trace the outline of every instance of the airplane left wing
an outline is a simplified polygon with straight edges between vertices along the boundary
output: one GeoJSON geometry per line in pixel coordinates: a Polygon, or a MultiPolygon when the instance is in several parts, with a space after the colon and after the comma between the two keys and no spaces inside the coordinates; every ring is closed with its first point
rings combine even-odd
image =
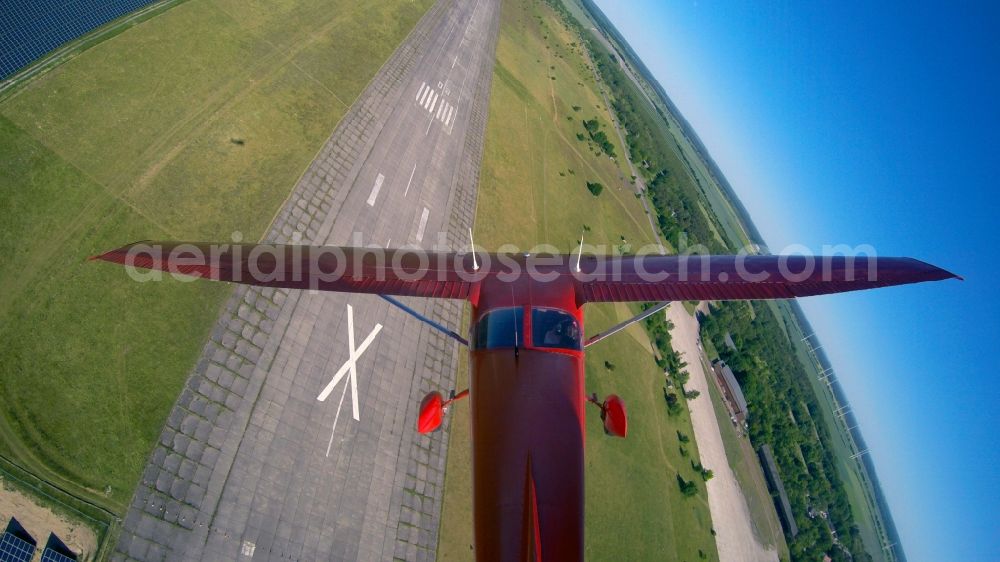
{"type": "Polygon", "coordinates": [[[271,244],[223,244],[141,241],[90,258],[119,264],[138,270],[159,271],[188,276],[257,286],[385,295],[459,299],[468,299],[477,278],[471,254],[442,253],[419,250],[271,244]]]}

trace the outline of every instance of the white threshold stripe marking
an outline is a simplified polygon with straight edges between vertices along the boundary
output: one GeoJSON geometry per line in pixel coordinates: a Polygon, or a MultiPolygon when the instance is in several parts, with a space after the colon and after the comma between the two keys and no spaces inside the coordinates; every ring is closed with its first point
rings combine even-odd
{"type": "Polygon", "coordinates": [[[423,103],[423,105],[427,110],[429,107],[431,102],[435,96],[436,95],[433,89],[429,89],[428,94],[426,98],[423,103]]]}
{"type": "Polygon", "coordinates": [[[367,204],[370,206],[374,206],[375,202],[380,190],[384,180],[384,174],[379,173],[376,179],[372,190],[367,200],[367,204]]]}
{"type": "Polygon", "coordinates": [[[433,112],[438,100],[438,96],[435,92],[434,97],[434,98],[429,109],[429,110],[432,114],[433,112]]]}
{"type": "Polygon", "coordinates": [[[429,210],[424,206],[422,213],[416,237],[418,242],[422,241],[424,234],[429,215],[429,210]]]}
{"type": "Polygon", "coordinates": [[[424,91],[420,98],[419,102],[422,106],[423,105],[428,97],[429,97],[432,90],[429,86],[424,91]]]}
{"type": "Polygon", "coordinates": [[[455,112],[455,108],[456,107],[452,106],[449,111],[446,119],[445,120],[445,124],[446,126],[450,125],[451,122],[455,112]]]}
{"type": "Polygon", "coordinates": [[[448,105],[447,102],[442,102],[442,104],[440,105],[436,114],[436,118],[440,120],[442,113],[448,105]]]}
{"type": "Polygon", "coordinates": [[[426,82],[423,82],[416,96],[416,99],[418,102],[420,98],[424,91],[427,87],[426,82]]]}
{"type": "Polygon", "coordinates": [[[417,164],[414,164],[414,166],[412,170],[404,192],[404,198],[405,198],[412,182],[417,164]]]}

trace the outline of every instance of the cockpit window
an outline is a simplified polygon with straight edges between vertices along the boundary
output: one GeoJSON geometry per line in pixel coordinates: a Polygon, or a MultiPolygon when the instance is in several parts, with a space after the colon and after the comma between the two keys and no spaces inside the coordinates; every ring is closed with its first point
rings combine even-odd
{"type": "Polygon", "coordinates": [[[517,345],[524,346],[523,331],[524,312],[522,307],[495,309],[487,313],[481,317],[476,326],[475,335],[475,349],[513,348],[517,345]]]}
{"type": "Polygon", "coordinates": [[[535,308],[532,312],[532,338],[534,347],[555,348],[581,350],[581,336],[578,322],[572,315],[560,310],[555,309],[535,308]]]}

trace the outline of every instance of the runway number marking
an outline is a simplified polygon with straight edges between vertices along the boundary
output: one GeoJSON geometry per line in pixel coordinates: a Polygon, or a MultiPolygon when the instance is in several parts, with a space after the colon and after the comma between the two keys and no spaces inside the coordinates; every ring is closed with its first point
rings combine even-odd
{"type": "Polygon", "coordinates": [[[335,387],[349,373],[349,381],[345,385],[336,413],[326,454],[329,457],[333,439],[345,395],[349,386],[351,390],[352,400],[352,410],[354,421],[360,421],[357,383],[357,361],[370,345],[383,327],[379,322],[356,349],[355,344],[353,313],[353,308],[349,303],[347,307],[348,327],[348,345],[349,357],[336,373],[331,381],[321,392],[317,397],[317,401],[325,401],[335,387]]]}

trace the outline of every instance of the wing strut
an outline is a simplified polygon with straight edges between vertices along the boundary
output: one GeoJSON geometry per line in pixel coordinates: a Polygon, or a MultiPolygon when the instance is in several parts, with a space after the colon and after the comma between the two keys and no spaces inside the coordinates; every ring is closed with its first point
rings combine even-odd
{"type": "Polygon", "coordinates": [[[662,310],[669,305],[671,301],[664,301],[644,311],[640,314],[630,319],[616,325],[603,332],[598,333],[590,338],[584,343],[584,347],[588,347],[624,329],[634,323],[642,320],[662,310]]]}
{"type": "Polygon", "coordinates": [[[457,341],[468,348],[468,341],[464,338],[454,331],[422,315],[415,310],[407,306],[398,300],[390,296],[380,294],[378,296],[424,323],[432,327],[457,341]]]}

